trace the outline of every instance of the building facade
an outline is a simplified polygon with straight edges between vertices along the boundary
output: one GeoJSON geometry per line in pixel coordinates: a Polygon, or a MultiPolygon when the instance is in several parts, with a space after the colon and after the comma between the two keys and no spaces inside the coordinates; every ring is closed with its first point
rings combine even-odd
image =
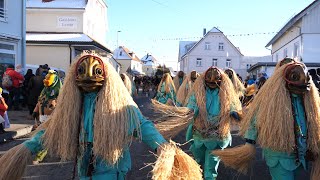
{"type": "Polygon", "coordinates": [[[113,51],[113,57],[116,61],[120,63],[121,67],[120,69],[120,73],[128,73],[132,75],[144,75],[142,68],[142,63],[138,56],[132,51],[131,51],[127,48],[123,46],[119,46],[118,48],[113,51]]]}
{"type": "Polygon", "coordinates": [[[320,49],[320,1],[315,1],[312,3],[295,16],[283,27],[281,29],[270,41],[266,46],[267,47],[272,46],[272,58],[274,62],[276,62],[286,57],[295,58],[311,65],[317,65],[314,63],[319,63],[320,49]]]}
{"type": "MultiPolygon", "coordinates": [[[[47,64],[52,67],[61,68],[67,71],[73,59],[83,51],[93,51],[106,58],[111,51],[106,45],[107,21],[107,6],[104,0],[52,0],[27,0],[27,50],[26,52],[28,64],[47,64]]],[[[113,67],[117,68],[116,62],[113,67]]]]}
{"type": "Polygon", "coordinates": [[[24,69],[25,67],[25,49],[26,21],[25,17],[26,1],[24,0],[0,0],[0,80],[2,75],[6,68],[10,64],[15,65],[21,64],[24,69]]]}
{"type": "Polygon", "coordinates": [[[143,64],[142,69],[144,73],[148,76],[154,76],[157,70],[157,68],[159,65],[159,64],[156,58],[150,54],[149,54],[145,55],[145,56],[141,58],[141,60],[143,64]]]}
{"type": "MultiPolygon", "coordinates": [[[[243,56],[238,48],[234,46],[222,32],[216,28],[212,28],[208,33],[204,33],[204,37],[202,39],[195,43],[194,42],[186,43],[185,48],[188,51],[183,55],[181,55],[181,59],[179,60],[180,66],[180,70],[184,71],[184,72],[188,73],[194,70],[201,73],[207,70],[209,67],[214,66],[221,68],[221,69],[230,68],[234,69],[236,71],[240,71],[240,62],[243,56]]],[[[179,54],[184,49],[180,47],[179,50],[179,54]]]]}

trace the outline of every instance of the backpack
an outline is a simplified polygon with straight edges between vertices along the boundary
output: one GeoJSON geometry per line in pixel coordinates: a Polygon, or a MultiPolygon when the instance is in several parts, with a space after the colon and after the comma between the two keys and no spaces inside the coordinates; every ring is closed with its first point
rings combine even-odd
{"type": "Polygon", "coordinates": [[[2,87],[7,88],[8,88],[12,87],[13,83],[13,82],[10,76],[6,73],[4,73],[2,79],[2,87]]]}

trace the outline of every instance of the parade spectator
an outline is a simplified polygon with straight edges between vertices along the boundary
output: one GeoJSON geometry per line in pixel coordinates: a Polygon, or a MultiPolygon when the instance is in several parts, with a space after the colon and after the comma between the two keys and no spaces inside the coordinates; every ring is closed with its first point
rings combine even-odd
{"type": "Polygon", "coordinates": [[[8,107],[3,97],[2,96],[2,88],[0,88],[0,117],[1,115],[0,120],[0,134],[6,133],[5,132],[5,130],[4,130],[6,126],[7,123],[5,119],[5,112],[7,111],[8,107]]]}
{"type": "Polygon", "coordinates": [[[20,93],[20,89],[19,89],[21,84],[24,80],[24,78],[19,72],[15,71],[14,67],[13,65],[9,65],[5,72],[10,78],[12,82],[12,86],[10,87],[5,87],[9,92],[9,102],[8,100],[9,109],[12,109],[12,105],[14,110],[21,110],[20,106],[19,108],[20,93]]]}
{"type": "Polygon", "coordinates": [[[32,69],[28,69],[26,75],[24,77],[25,81],[24,79],[22,91],[23,97],[24,103],[23,101],[23,106],[27,105],[28,104],[27,102],[27,98],[30,92],[28,90],[28,84],[30,80],[33,76],[35,76],[32,71],[32,69]]]}
{"type": "Polygon", "coordinates": [[[38,101],[38,98],[41,92],[44,87],[43,80],[44,80],[44,76],[42,76],[43,72],[43,70],[42,68],[38,68],[36,71],[36,75],[32,77],[31,78],[28,84],[28,91],[31,93],[29,93],[27,98],[27,102],[29,113],[29,118],[32,119],[33,119],[32,116],[33,111],[35,108],[38,101]]]}
{"type": "Polygon", "coordinates": [[[320,81],[320,79],[318,75],[317,74],[316,70],[315,69],[311,69],[308,71],[310,75],[312,78],[312,80],[317,88],[320,89],[319,79],[320,81]]]}

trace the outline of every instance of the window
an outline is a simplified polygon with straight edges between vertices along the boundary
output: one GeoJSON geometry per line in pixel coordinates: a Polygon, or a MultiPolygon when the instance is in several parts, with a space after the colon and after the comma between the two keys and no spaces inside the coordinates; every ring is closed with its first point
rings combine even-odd
{"type": "Polygon", "coordinates": [[[219,51],[223,51],[224,49],[224,43],[219,43],[218,51],[219,49],[219,51]]]}
{"type": "Polygon", "coordinates": [[[199,67],[203,66],[202,65],[202,59],[201,58],[197,58],[196,62],[196,66],[199,67]]]}
{"type": "Polygon", "coordinates": [[[251,64],[247,64],[247,66],[246,64],[247,70],[251,67],[251,64]]]}
{"type": "Polygon", "coordinates": [[[276,62],[278,62],[279,58],[279,54],[277,53],[275,57],[276,62]]]}
{"type": "Polygon", "coordinates": [[[284,58],[287,57],[287,48],[285,48],[283,52],[283,56],[284,58]]]}
{"type": "Polygon", "coordinates": [[[210,42],[205,42],[205,50],[210,50],[210,42]]]}
{"type": "Polygon", "coordinates": [[[6,21],[6,11],[5,4],[5,0],[0,0],[0,21],[6,21]]]}
{"type": "Polygon", "coordinates": [[[231,68],[231,59],[227,59],[226,62],[226,66],[227,68],[231,68]]]}
{"type": "Polygon", "coordinates": [[[300,47],[299,49],[299,42],[295,42],[297,43],[294,43],[294,50],[293,54],[294,52],[293,56],[295,57],[299,57],[300,53],[299,52],[300,47]]]}
{"type": "Polygon", "coordinates": [[[212,59],[212,66],[217,66],[217,59],[212,59]]]}
{"type": "Polygon", "coordinates": [[[119,55],[122,56],[122,51],[120,51],[119,55]]]}

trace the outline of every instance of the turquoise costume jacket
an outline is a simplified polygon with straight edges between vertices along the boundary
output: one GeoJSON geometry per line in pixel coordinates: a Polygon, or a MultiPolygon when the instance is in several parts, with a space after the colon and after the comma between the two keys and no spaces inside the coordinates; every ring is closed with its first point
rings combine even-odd
{"type": "MultiPolygon", "coordinates": [[[[228,146],[231,142],[231,134],[229,134],[227,138],[222,140],[217,138],[218,137],[203,138],[200,133],[195,130],[193,130],[193,123],[191,123],[188,128],[186,136],[186,140],[189,141],[190,139],[194,139],[194,143],[196,147],[200,147],[204,144],[208,149],[214,149],[218,146],[222,148],[224,148],[228,146]]],[[[207,116],[207,120],[214,124],[219,122],[220,106],[219,89],[211,89],[207,88],[206,91],[206,104],[207,116]]],[[[199,112],[199,108],[197,105],[195,94],[192,94],[189,99],[187,106],[188,108],[193,110],[194,112],[194,119],[198,116],[199,112]]]]}
{"type": "MultiPolygon", "coordinates": [[[[94,132],[93,121],[94,111],[96,99],[96,93],[88,93],[84,94],[83,121],[83,128],[80,134],[80,141],[87,145],[85,147],[83,152],[81,152],[82,156],[78,156],[78,174],[81,179],[88,179],[91,178],[87,176],[87,172],[89,167],[90,161],[90,157],[92,153],[92,144],[94,140],[94,132]]],[[[94,172],[93,170],[92,179],[97,180],[103,179],[106,180],[124,180],[126,174],[131,168],[131,159],[129,150],[129,146],[125,147],[122,156],[114,166],[109,164],[100,157],[95,157],[96,160],[93,166],[94,172]]],[[[147,120],[141,113],[138,109],[135,109],[135,113],[139,116],[141,132],[142,137],[142,141],[148,145],[151,149],[155,150],[158,146],[166,141],[158,131],[157,131],[152,122],[147,120]]],[[[33,138],[23,143],[34,155],[38,152],[43,149],[41,138],[44,133],[44,130],[37,133],[33,138]]],[[[134,134],[136,128],[133,122],[129,122],[130,127],[129,130],[128,135],[134,134]]]]}
{"type": "MultiPolygon", "coordinates": [[[[263,148],[263,155],[266,162],[269,167],[274,167],[280,164],[285,170],[292,171],[296,169],[301,165],[305,169],[307,169],[307,163],[305,159],[307,148],[307,127],[306,122],[305,111],[303,105],[303,101],[302,97],[295,94],[291,94],[292,104],[294,112],[293,111],[294,119],[291,121],[296,121],[296,125],[295,130],[297,135],[296,139],[298,150],[298,157],[300,161],[296,162],[296,157],[294,153],[288,154],[285,152],[274,151],[268,148],[263,148]]],[[[256,127],[256,120],[255,118],[251,120],[251,124],[245,135],[245,139],[255,140],[257,139],[258,133],[256,127]]]]}
{"type": "Polygon", "coordinates": [[[166,93],[165,90],[166,84],[167,83],[163,82],[160,89],[160,93],[159,90],[156,95],[155,99],[161,103],[166,104],[168,100],[169,99],[171,99],[175,104],[176,102],[176,94],[173,87],[171,85],[170,92],[171,93],[166,93]]]}

